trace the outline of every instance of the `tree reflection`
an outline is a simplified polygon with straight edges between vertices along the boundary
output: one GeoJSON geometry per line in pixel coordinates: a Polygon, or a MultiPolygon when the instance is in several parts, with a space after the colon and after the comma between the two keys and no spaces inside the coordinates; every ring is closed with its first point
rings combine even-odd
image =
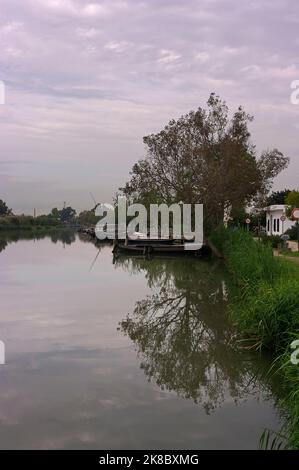
{"type": "Polygon", "coordinates": [[[63,229],[56,229],[48,230],[43,229],[39,230],[0,230],[0,252],[6,249],[9,243],[17,242],[23,240],[39,240],[47,238],[50,238],[52,243],[56,243],[61,242],[66,245],[70,245],[75,242],[76,238],[76,234],[73,230],[63,229]]]}
{"type": "Polygon", "coordinates": [[[3,251],[4,251],[7,245],[7,241],[5,239],[1,239],[0,237],[0,254],[2,250],[3,251]]]}
{"type": "MultiPolygon", "coordinates": [[[[163,389],[176,392],[179,396],[192,399],[203,406],[207,413],[221,404],[228,394],[236,401],[254,391],[257,384],[257,370],[262,371],[261,363],[249,353],[237,351],[234,347],[236,341],[234,329],[229,320],[226,312],[227,294],[223,270],[202,261],[179,259],[155,259],[149,260],[134,258],[119,258],[115,263],[134,273],[144,269],[149,286],[153,289],[153,294],[136,303],[133,313],[128,315],[120,324],[120,328],[136,345],[142,368],[150,380],[154,380],[163,389]]],[[[259,391],[262,384],[258,381],[259,391]]]]}

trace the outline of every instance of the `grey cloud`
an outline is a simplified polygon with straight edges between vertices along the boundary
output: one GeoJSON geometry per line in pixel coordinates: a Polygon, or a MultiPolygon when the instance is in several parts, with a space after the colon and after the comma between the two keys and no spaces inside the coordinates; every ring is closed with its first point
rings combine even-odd
{"type": "MultiPolygon", "coordinates": [[[[113,193],[126,177],[132,163],[142,155],[142,136],[161,127],[170,119],[204,104],[210,92],[214,91],[220,94],[232,109],[241,103],[256,119],[252,127],[253,137],[259,148],[276,146],[291,156],[291,167],[282,176],[284,184],[293,186],[297,185],[299,168],[297,138],[299,119],[299,107],[292,106],[289,101],[291,80],[299,79],[298,29],[299,5],[289,0],[266,0],[242,2],[235,0],[175,0],[162,2],[157,0],[98,1],[90,0],[7,0],[2,2],[0,76],[7,84],[7,103],[0,113],[0,135],[2,146],[5,150],[5,159],[32,159],[49,165],[63,159],[93,166],[96,161],[101,169],[108,153],[115,170],[108,178],[99,176],[99,196],[113,193]]],[[[72,185],[68,178],[65,190],[74,197],[74,187],[81,184],[79,171],[70,171],[73,178],[72,185]]],[[[93,177],[86,176],[86,185],[96,185],[93,177]]],[[[31,178],[41,178],[41,173],[33,168],[31,178]]],[[[32,202],[28,191],[28,206],[32,202]]],[[[74,205],[81,202],[74,198],[74,205]]]]}

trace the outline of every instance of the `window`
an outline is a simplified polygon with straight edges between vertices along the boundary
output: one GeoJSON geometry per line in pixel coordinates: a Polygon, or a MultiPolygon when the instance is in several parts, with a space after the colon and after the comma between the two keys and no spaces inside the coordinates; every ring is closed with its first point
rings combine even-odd
{"type": "Polygon", "coordinates": [[[273,232],[276,232],[276,219],[274,219],[273,224],[273,232]]]}
{"type": "Polygon", "coordinates": [[[278,220],[277,218],[277,232],[279,232],[280,222],[279,218],[278,220]]]}
{"type": "Polygon", "coordinates": [[[268,218],[267,225],[267,230],[269,233],[270,229],[270,221],[268,218]]]}

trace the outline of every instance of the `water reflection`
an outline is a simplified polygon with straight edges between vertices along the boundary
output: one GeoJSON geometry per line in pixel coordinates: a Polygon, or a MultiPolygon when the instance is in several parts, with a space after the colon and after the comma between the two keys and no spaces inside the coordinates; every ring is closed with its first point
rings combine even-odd
{"type": "Polygon", "coordinates": [[[7,243],[6,239],[1,239],[0,237],[0,253],[5,250],[5,248],[7,247],[8,241],[7,243]]]}
{"type": "Polygon", "coordinates": [[[228,395],[236,402],[254,392],[257,385],[260,392],[263,369],[262,361],[247,352],[236,352],[235,331],[226,314],[227,294],[224,272],[217,266],[201,262],[182,259],[153,259],[149,261],[138,258],[118,258],[115,265],[132,272],[144,271],[149,285],[154,293],[136,302],[134,310],[120,324],[120,328],[134,343],[137,349],[141,367],[147,376],[163,389],[176,392],[181,397],[190,398],[203,406],[207,413],[221,405],[228,395]]]}
{"type": "Polygon", "coordinates": [[[19,241],[0,254],[0,291],[1,305],[0,326],[1,338],[7,346],[6,365],[0,368],[0,448],[167,449],[256,448],[263,428],[279,429],[280,425],[275,406],[275,395],[268,392],[274,388],[255,373],[265,367],[258,356],[234,351],[234,330],[226,316],[227,292],[225,276],[220,267],[192,259],[117,259],[113,265],[111,245],[91,243],[89,238],[72,234],[66,239],[66,234],[15,232],[0,238],[3,249],[12,241],[19,241]],[[205,413],[218,406],[216,413],[205,413]],[[125,312],[132,313],[124,319],[125,312]],[[120,323],[122,331],[116,331],[120,323]]]}
{"type": "Polygon", "coordinates": [[[50,239],[52,243],[62,242],[63,244],[70,245],[76,241],[76,235],[74,231],[70,229],[62,229],[48,230],[44,229],[38,230],[0,230],[0,252],[7,248],[8,244],[26,240],[38,241],[46,238],[50,239]]]}

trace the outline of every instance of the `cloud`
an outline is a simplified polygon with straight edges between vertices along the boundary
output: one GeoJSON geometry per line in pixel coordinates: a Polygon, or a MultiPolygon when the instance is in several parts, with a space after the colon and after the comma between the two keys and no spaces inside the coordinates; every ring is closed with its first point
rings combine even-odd
{"type": "Polygon", "coordinates": [[[176,52],[170,50],[166,50],[164,49],[160,51],[160,57],[158,60],[158,62],[168,64],[175,62],[181,58],[181,55],[176,53],[176,52]]]}
{"type": "Polygon", "coordinates": [[[206,52],[202,51],[204,52],[200,52],[196,53],[195,57],[196,59],[197,60],[201,62],[205,62],[209,60],[210,59],[210,55],[206,52]]]}
{"type": "Polygon", "coordinates": [[[108,10],[105,6],[95,3],[90,3],[83,5],[80,3],[73,0],[35,0],[35,2],[39,3],[41,7],[50,11],[57,14],[70,15],[81,16],[79,15],[88,16],[92,16],[105,15],[108,10]]]}
{"type": "Polygon", "coordinates": [[[122,9],[126,7],[126,2],[116,2],[112,0],[111,2],[83,2],[79,0],[35,0],[31,0],[31,3],[38,3],[40,8],[46,10],[53,14],[71,16],[91,18],[105,17],[110,14],[115,10],[122,9]]]}
{"type": "Polygon", "coordinates": [[[21,28],[23,24],[20,22],[16,21],[12,21],[10,22],[5,24],[0,27],[0,32],[6,34],[8,34],[17,31],[21,28]]]}
{"type": "MultiPolygon", "coordinates": [[[[0,60],[1,79],[6,84],[6,105],[0,107],[1,159],[21,160],[32,159],[42,162],[47,170],[53,161],[83,162],[88,171],[97,161],[100,169],[109,164],[109,176],[98,182],[105,194],[114,192],[125,180],[133,162],[144,154],[142,136],[159,130],[171,119],[205,104],[210,92],[215,91],[225,99],[232,110],[241,104],[256,118],[251,128],[258,149],[275,146],[291,156],[292,162],[290,169],[285,172],[293,187],[298,179],[299,171],[297,130],[295,126],[299,108],[290,104],[290,81],[299,79],[298,26],[293,20],[299,13],[299,6],[289,0],[242,2],[235,0],[196,0],[164,2],[157,0],[59,0],[11,0],[2,4],[0,28],[1,55],[0,60]]],[[[82,184],[79,170],[72,173],[72,185],[69,181],[64,188],[66,192],[82,184]]],[[[33,167],[30,181],[40,179],[43,175],[33,167]]],[[[32,205],[30,191],[25,191],[26,205],[32,205]]],[[[94,184],[94,175],[86,176],[85,185],[94,184]]],[[[74,197],[74,204],[81,203],[74,197]]]]}
{"type": "Polygon", "coordinates": [[[254,64],[242,68],[242,72],[244,72],[251,79],[268,80],[283,79],[287,79],[291,81],[299,77],[299,65],[291,64],[284,67],[283,66],[279,67],[273,67],[261,65],[254,64]]]}
{"type": "Polygon", "coordinates": [[[130,43],[126,41],[119,41],[121,42],[115,41],[111,41],[104,45],[104,48],[115,52],[117,53],[121,53],[125,51],[130,45],[130,43]]]}
{"type": "Polygon", "coordinates": [[[77,28],[76,32],[78,36],[90,39],[90,38],[94,38],[100,34],[100,30],[96,28],[93,27],[89,28],[79,28],[81,27],[77,28]]]}

